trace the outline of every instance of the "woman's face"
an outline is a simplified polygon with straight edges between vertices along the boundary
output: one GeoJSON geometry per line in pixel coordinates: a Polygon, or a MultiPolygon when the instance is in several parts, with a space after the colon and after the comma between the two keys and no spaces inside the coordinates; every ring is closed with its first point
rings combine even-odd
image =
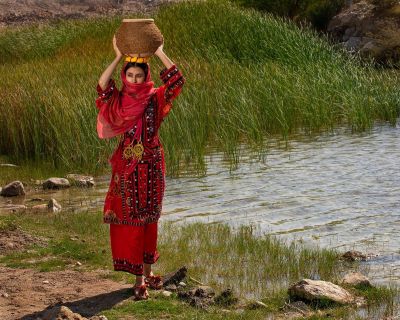
{"type": "Polygon", "coordinates": [[[138,67],[131,67],[126,70],[126,78],[129,83],[141,84],[142,83],[145,81],[145,74],[142,68],[138,67]]]}

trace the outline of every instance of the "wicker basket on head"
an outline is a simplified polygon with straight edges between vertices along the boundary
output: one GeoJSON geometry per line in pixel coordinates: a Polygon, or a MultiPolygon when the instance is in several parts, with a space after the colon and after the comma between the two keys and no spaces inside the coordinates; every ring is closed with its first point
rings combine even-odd
{"type": "Polygon", "coordinates": [[[157,49],[163,42],[162,34],[155,24],[153,19],[123,19],[122,23],[116,34],[116,44],[122,54],[128,55],[134,57],[151,57],[157,49]]]}

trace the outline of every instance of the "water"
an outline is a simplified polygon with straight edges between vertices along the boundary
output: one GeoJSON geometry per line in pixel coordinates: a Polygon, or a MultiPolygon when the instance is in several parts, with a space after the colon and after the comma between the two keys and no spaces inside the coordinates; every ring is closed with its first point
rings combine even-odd
{"type": "MultiPolygon", "coordinates": [[[[162,219],[166,221],[185,222],[202,221],[208,223],[224,222],[234,226],[249,224],[257,226],[259,232],[267,232],[287,239],[330,248],[336,248],[342,251],[353,249],[376,256],[364,264],[373,282],[400,284],[400,127],[377,126],[370,134],[352,135],[342,133],[321,136],[310,141],[292,141],[288,150],[273,147],[269,149],[263,162],[246,155],[246,149],[243,153],[243,160],[238,169],[230,173],[220,153],[214,153],[208,157],[207,176],[195,178],[168,178],[162,219]]],[[[77,210],[102,208],[109,177],[97,178],[97,187],[90,190],[71,189],[30,194],[27,199],[37,196],[46,198],[55,197],[63,206],[77,210]]],[[[0,199],[0,206],[5,203],[6,199],[0,199]]],[[[15,203],[23,200],[13,199],[15,203]]]]}

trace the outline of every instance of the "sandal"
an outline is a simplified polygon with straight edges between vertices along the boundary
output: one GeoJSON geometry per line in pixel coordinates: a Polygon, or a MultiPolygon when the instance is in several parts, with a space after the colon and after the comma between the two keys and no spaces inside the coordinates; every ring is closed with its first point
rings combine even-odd
{"type": "Polygon", "coordinates": [[[161,289],[163,286],[163,282],[160,275],[151,275],[147,277],[146,276],[144,280],[146,285],[152,289],[157,290],[161,289]]]}
{"type": "Polygon", "coordinates": [[[133,290],[133,294],[134,300],[147,300],[149,296],[147,289],[147,285],[145,284],[141,284],[143,285],[134,285],[133,290]]]}

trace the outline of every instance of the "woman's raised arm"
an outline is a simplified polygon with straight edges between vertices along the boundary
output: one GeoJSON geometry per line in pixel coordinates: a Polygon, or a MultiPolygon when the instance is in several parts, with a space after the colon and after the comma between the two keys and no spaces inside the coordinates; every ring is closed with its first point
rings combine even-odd
{"type": "Polygon", "coordinates": [[[98,83],[101,89],[104,90],[106,89],[108,84],[115,69],[118,64],[122,58],[122,54],[119,50],[116,45],[116,39],[114,34],[113,43],[113,47],[116,54],[116,56],[112,63],[106,68],[100,77],[98,83]]]}
{"type": "Polygon", "coordinates": [[[156,50],[155,55],[159,57],[162,62],[167,69],[171,68],[174,64],[166,55],[163,51],[163,47],[164,43],[156,50]]]}

